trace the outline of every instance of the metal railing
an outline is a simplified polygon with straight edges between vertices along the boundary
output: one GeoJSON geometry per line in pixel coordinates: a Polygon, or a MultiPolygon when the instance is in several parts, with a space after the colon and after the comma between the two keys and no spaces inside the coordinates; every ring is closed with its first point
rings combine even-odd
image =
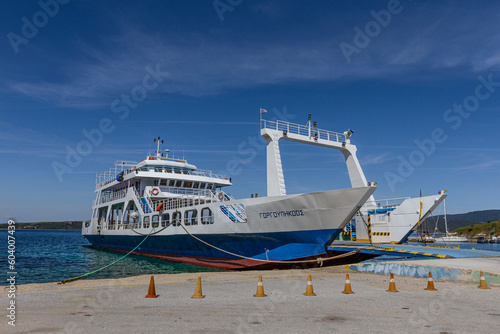
{"type": "MultiPolygon", "coordinates": [[[[154,200],[151,203],[153,212],[158,212],[158,208],[162,203],[162,210],[164,211],[174,209],[178,209],[202,204],[232,201],[236,200],[232,196],[222,191],[200,190],[197,192],[193,189],[180,189],[178,190],[183,192],[186,191],[182,197],[154,200]],[[191,193],[187,192],[189,190],[191,190],[191,193]]],[[[246,213],[244,207],[239,204],[235,203],[230,205],[237,215],[246,220],[246,213]]]]}
{"type": "Polygon", "coordinates": [[[100,174],[96,175],[96,189],[103,186],[108,184],[115,180],[117,175],[122,172],[128,170],[137,165],[137,162],[131,161],[116,161],[114,166],[100,174]]]}
{"type": "MultiPolygon", "coordinates": [[[[228,180],[227,176],[220,174],[216,174],[209,170],[191,170],[174,167],[157,166],[155,167],[150,167],[156,172],[162,172],[166,173],[179,174],[197,176],[201,176],[214,178],[219,179],[228,180]]],[[[149,171],[149,169],[143,169],[144,167],[140,168],[142,169],[138,169],[138,171],[149,171]]]]}
{"type": "Polygon", "coordinates": [[[410,199],[410,197],[401,197],[403,198],[384,199],[372,201],[369,200],[364,204],[370,207],[385,208],[394,208],[398,206],[403,202],[408,199],[410,199]]]}
{"type": "Polygon", "coordinates": [[[187,175],[208,177],[223,180],[229,180],[229,178],[225,175],[213,173],[211,170],[190,170],[176,167],[160,166],[144,166],[137,169],[133,168],[138,164],[136,162],[124,161],[115,163],[114,167],[96,176],[96,190],[115,181],[118,174],[124,172],[124,176],[129,174],[132,172],[161,172],[165,173],[187,175]]]}
{"type": "Polygon", "coordinates": [[[161,186],[157,187],[159,188],[161,192],[168,192],[168,193],[184,195],[204,197],[211,198],[213,193],[213,191],[206,189],[198,189],[184,188],[165,186],[161,186]]]}
{"type": "Polygon", "coordinates": [[[101,197],[97,199],[97,204],[100,204],[116,200],[124,198],[126,195],[127,190],[122,190],[124,189],[120,190],[116,190],[111,192],[103,192],[101,197]]]}
{"type": "Polygon", "coordinates": [[[261,120],[261,129],[268,129],[280,131],[287,131],[287,133],[300,135],[309,137],[313,137],[324,140],[338,142],[344,142],[346,139],[344,134],[326,130],[315,128],[309,125],[302,125],[279,120],[275,121],[261,120]]]}
{"type": "Polygon", "coordinates": [[[204,204],[208,203],[212,203],[212,199],[202,198],[174,198],[176,199],[169,198],[171,199],[157,200],[153,200],[153,208],[152,208],[154,212],[158,212],[158,207],[163,204],[161,211],[165,211],[174,209],[178,209],[192,206],[204,204]]]}

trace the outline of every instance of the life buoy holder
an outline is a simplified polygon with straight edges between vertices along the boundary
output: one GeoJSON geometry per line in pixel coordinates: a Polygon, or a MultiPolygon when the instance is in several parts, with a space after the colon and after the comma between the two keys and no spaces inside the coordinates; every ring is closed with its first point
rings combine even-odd
{"type": "Polygon", "coordinates": [[[157,207],[157,211],[162,212],[164,211],[163,206],[164,206],[163,203],[160,203],[157,207]]]}
{"type": "Polygon", "coordinates": [[[151,194],[154,196],[158,195],[159,194],[159,190],[158,188],[154,188],[151,190],[151,194]]]}
{"type": "Polygon", "coordinates": [[[218,198],[221,202],[224,198],[224,196],[222,192],[219,192],[218,197],[218,198]]]}

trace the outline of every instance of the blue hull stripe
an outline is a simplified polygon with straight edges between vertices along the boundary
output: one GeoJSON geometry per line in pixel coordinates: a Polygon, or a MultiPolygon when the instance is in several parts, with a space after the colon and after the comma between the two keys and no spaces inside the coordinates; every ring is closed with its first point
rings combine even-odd
{"type": "MultiPolygon", "coordinates": [[[[214,246],[239,255],[258,259],[281,260],[288,260],[325,253],[325,245],[332,236],[341,232],[337,229],[326,229],[325,230],[282,232],[251,234],[228,234],[206,235],[196,235],[202,240],[214,246]]],[[[174,235],[164,236],[152,235],[142,244],[138,251],[158,254],[223,258],[233,259],[239,258],[223,252],[204,244],[188,235],[174,235]]],[[[99,235],[87,235],[85,236],[93,245],[126,250],[132,250],[137,244],[141,242],[144,236],[121,236],[99,235]]]]}

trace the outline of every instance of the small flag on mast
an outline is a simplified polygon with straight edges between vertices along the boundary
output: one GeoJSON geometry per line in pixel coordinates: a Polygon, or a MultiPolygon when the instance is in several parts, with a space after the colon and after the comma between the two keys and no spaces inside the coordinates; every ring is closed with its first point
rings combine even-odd
{"type": "Polygon", "coordinates": [[[261,114],[266,113],[267,113],[267,110],[262,108],[260,108],[260,112],[261,114]]]}

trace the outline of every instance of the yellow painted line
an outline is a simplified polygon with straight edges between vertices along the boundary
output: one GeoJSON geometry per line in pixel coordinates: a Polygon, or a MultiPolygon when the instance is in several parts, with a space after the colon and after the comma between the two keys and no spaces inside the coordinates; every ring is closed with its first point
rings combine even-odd
{"type": "Polygon", "coordinates": [[[435,254],[429,253],[424,253],[422,255],[428,256],[432,256],[435,254]]]}

